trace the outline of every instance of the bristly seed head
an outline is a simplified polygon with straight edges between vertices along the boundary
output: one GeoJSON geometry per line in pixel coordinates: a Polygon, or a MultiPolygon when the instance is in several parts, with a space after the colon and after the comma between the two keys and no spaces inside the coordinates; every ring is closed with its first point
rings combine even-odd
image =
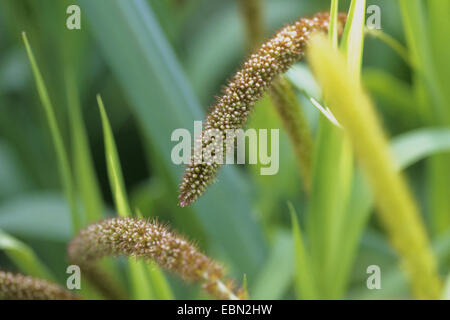
{"type": "Polygon", "coordinates": [[[0,300],[6,299],[7,300],[71,300],[78,299],[76,295],[74,295],[57,285],[44,280],[38,279],[20,274],[15,274],[8,272],[0,271],[0,300]]]}
{"type": "MultiPolygon", "coordinates": [[[[213,144],[217,143],[206,134],[209,130],[218,129],[222,131],[224,137],[223,141],[230,142],[225,139],[225,129],[241,129],[245,123],[254,105],[277,77],[285,72],[296,62],[304,56],[307,43],[312,33],[319,32],[327,32],[329,25],[329,13],[318,13],[312,18],[303,18],[291,25],[285,27],[270,40],[264,44],[246,61],[241,69],[234,76],[224,89],[224,93],[212,107],[207,119],[200,140],[200,144],[203,150],[210,149],[217,150],[213,144]]],[[[205,192],[206,188],[212,181],[221,165],[214,163],[205,163],[198,158],[202,154],[194,152],[191,162],[187,166],[180,186],[179,203],[181,207],[189,205],[205,192]]],[[[339,21],[343,24],[346,19],[346,14],[339,14],[339,21]]],[[[222,150],[226,150],[225,146],[222,150]]]]}
{"type": "Polygon", "coordinates": [[[220,298],[227,298],[218,290],[217,282],[223,278],[223,270],[219,264],[198,251],[196,247],[182,237],[171,232],[162,225],[134,218],[112,218],[93,224],[82,230],[71,242],[68,247],[68,254],[70,262],[89,269],[99,259],[106,256],[113,256],[124,255],[130,257],[149,259],[155,261],[159,266],[175,273],[187,281],[200,281],[204,283],[204,287],[213,295],[220,298]]]}

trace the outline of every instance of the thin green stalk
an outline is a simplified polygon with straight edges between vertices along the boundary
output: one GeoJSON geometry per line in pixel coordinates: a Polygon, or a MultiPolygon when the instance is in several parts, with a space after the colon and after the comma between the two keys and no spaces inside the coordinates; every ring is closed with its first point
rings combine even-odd
{"type": "Polygon", "coordinates": [[[263,4],[261,0],[239,0],[239,2],[243,18],[245,24],[245,28],[247,35],[249,51],[251,51],[258,47],[262,42],[264,38],[264,31],[263,8],[263,4]]]}
{"type": "Polygon", "coordinates": [[[41,102],[45,110],[46,115],[56,153],[58,160],[59,170],[66,197],[70,207],[72,219],[72,226],[74,233],[78,231],[83,224],[84,218],[77,208],[75,190],[67,152],[65,147],[62,135],[55,116],[54,110],[48,92],[29,43],[25,32],[23,32],[22,36],[33,72],[41,102]]]}
{"type": "Polygon", "coordinates": [[[53,281],[54,278],[50,271],[42,262],[37,256],[33,250],[27,245],[4,232],[0,228],[0,250],[4,251],[6,255],[17,267],[20,271],[26,274],[36,277],[44,279],[53,281]]]}
{"type": "MultiPolygon", "coordinates": [[[[342,128],[338,127],[322,114],[320,117],[313,164],[313,179],[311,197],[306,228],[310,242],[312,263],[316,278],[318,291],[321,298],[330,299],[336,299],[341,297],[342,293],[337,286],[338,280],[335,273],[335,267],[339,262],[339,248],[342,242],[343,235],[344,217],[346,213],[346,209],[351,192],[353,172],[353,154],[351,145],[342,128]]],[[[362,39],[358,34],[358,30],[362,29],[362,20],[360,16],[364,14],[364,6],[360,5],[360,1],[352,1],[343,33],[343,38],[341,46],[342,50],[351,53],[356,65],[360,64],[359,56],[362,52],[362,45],[357,43],[362,39]]],[[[335,17],[331,22],[330,28],[335,34],[341,27],[335,17]]],[[[330,16],[337,17],[337,1],[332,6],[330,16]]],[[[338,47],[332,34],[328,36],[329,41],[334,48],[338,47]]],[[[327,105],[329,101],[325,91],[322,99],[327,105]]],[[[359,68],[353,71],[358,73],[359,68]]]]}
{"type": "Polygon", "coordinates": [[[308,194],[311,189],[312,163],[311,155],[313,154],[313,142],[311,132],[308,124],[304,116],[299,102],[291,85],[285,77],[281,77],[280,79],[276,80],[272,86],[270,93],[270,96],[277,111],[288,134],[292,144],[300,172],[303,178],[303,185],[308,194]]]}
{"type": "Polygon", "coordinates": [[[338,46],[339,26],[338,22],[339,6],[339,0],[332,0],[331,2],[330,15],[330,21],[329,38],[334,48],[337,48],[338,46]]]}
{"type": "Polygon", "coordinates": [[[80,195],[82,200],[86,218],[86,223],[91,223],[100,220],[103,215],[103,202],[91,155],[86,129],[84,124],[74,72],[68,69],[65,73],[65,78],[69,111],[72,143],[74,162],[74,171],[80,195]]]}
{"type": "Polygon", "coordinates": [[[109,180],[118,215],[122,217],[132,217],[132,212],[129,203],[125,188],[123,176],[120,166],[120,162],[119,157],[114,139],[112,130],[105,109],[101,96],[97,94],[97,101],[101,116],[103,128],[105,148],[105,155],[109,180]]]}
{"type": "Polygon", "coordinates": [[[304,243],[303,237],[294,207],[291,203],[288,203],[291,218],[293,237],[294,244],[295,262],[296,273],[295,274],[295,288],[298,296],[304,299],[317,299],[321,296],[318,295],[315,278],[311,268],[311,262],[308,250],[304,243]]]}
{"type": "MultiPolygon", "coordinates": [[[[121,217],[132,217],[133,213],[131,209],[126,191],[119,157],[113,134],[105,109],[101,96],[97,94],[97,100],[102,120],[105,145],[105,151],[108,175],[110,180],[110,185],[118,214],[121,217]]],[[[130,275],[134,294],[136,298],[141,299],[170,298],[174,296],[170,293],[170,288],[162,272],[155,266],[148,269],[143,261],[138,261],[133,259],[129,259],[130,275]]]]}
{"type": "Polygon", "coordinates": [[[381,30],[373,29],[369,29],[367,27],[365,33],[368,35],[378,39],[385,43],[388,46],[400,56],[408,65],[413,66],[413,62],[411,59],[410,54],[407,49],[406,47],[405,47],[397,40],[390,35],[386,33],[381,30]]]}

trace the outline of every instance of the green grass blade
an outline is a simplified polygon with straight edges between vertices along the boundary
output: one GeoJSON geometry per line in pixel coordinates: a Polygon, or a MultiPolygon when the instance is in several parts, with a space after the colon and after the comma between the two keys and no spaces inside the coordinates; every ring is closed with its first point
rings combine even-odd
{"type": "Polygon", "coordinates": [[[330,269],[334,264],[335,248],[339,242],[342,219],[350,192],[352,172],[351,150],[342,130],[321,115],[319,122],[319,130],[315,148],[312,189],[308,211],[306,230],[308,238],[310,242],[312,265],[317,281],[319,298],[338,298],[330,288],[334,282],[334,272],[330,269]]]}
{"type": "Polygon", "coordinates": [[[330,16],[329,37],[333,47],[337,48],[338,46],[338,42],[339,28],[338,24],[339,4],[339,0],[332,0],[331,3],[330,16]]]}
{"type": "Polygon", "coordinates": [[[123,179],[123,174],[121,169],[119,157],[114,139],[113,134],[103,102],[100,95],[97,95],[97,101],[101,116],[104,136],[105,154],[108,174],[110,185],[118,215],[122,217],[132,217],[132,212],[128,202],[123,179]]]}
{"type": "Polygon", "coordinates": [[[154,296],[156,300],[174,300],[175,298],[173,294],[169,284],[166,278],[161,270],[154,262],[150,262],[147,266],[147,270],[148,276],[152,285],[153,293],[154,291],[154,296]]]}
{"type": "Polygon", "coordinates": [[[0,202],[0,225],[4,231],[19,237],[40,239],[46,241],[58,242],[62,243],[70,241],[71,236],[70,217],[70,211],[63,195],[59,193],[37,192],[17,196],[6,201],[0,202]]]}
{"type": "Polygon", "coordinates": [[[128,261],[129,278],[131,283],[131,287],[134,299],[139,300],[153,300],[155,299],[153,291],[149,281],[148,276],[147,267],[143,261],[139,261],[133,258],[129,258],[128,261]]]}
{"type": "Polygon", "coordinates": [[[86,218],[86,223],[91,223],[100,220],[103,214],[103,202],[98,182],[94,168],[86,130],[83,119],[75,78],[73,72],[66,71],[66,86],[69,111],[70,124],[72,143],[74,162],[74,172],[76,179],[79,192],[82,200],[86,218]]]}
{"type": "Polygon", "coordinates": [[[292,283],[294,272],[294,255],[291,253],[295,252],[291,235],[284,231],[282,232],[278,232],[275,236],[274,243],[268,258],[261,270],[255,283],[250,290],[252,299],[255,300],[265,299],[272,300],[283,299],[283,296],[292,283]]]}
{"type": "MultiPolygon", "coordinates": [[[[344,289],[346,288],[352,265],[363,231],[373,210],[373,197],[369,187],[361,172],[357,172],[354,178],[352,195],[348,210],[349,213],[345,223],[347,227],[346,230],[345,244],[340,254],[341,260],[340,266],[336,269],[336,273],[339,274],[336,278],[343,282],[339,284],[344,289]]],[[[443,129],[428,128],[411,131],[394,138],[391,144],[391,149],[398,169],[403,170],[419,161],[436,154],[450,151],[450,133],[449,129],[443,129]]]]}
{"type": "Polygon", "coordinates": [[[450,300],[450,273],[447,277],[446,283],[442,294],[442,300],[450,300]]]}
{"type": "MultiPolygon", "coordinates": [[[[429,97],[433,103],[429,103],[425,106],[424,115],[429,122],[433,118],[438,124],[450,124],[450,109],[448,108],[449,102],[446,98],[446,91],[445,82],[440,82],[437,73],[439,68],[433,58],[430,40],[430,30],[427,20],[425,7],[422,1],[418,0],[399,0],[407,42],[411,54],[411,58],[416,69],[416,84],[420,86],[424,86],[429,93],[429,97]]],[[[448,35],[445,30],[439,31],[448,35]]]]}
{"type": "Polygon", "coordinates": [[[288,204],[291,215],[294,245],[295,267],[295,285],[297,296],[306,299],[318,299],[319,297],[316,287],[314,274],[311,269],[312,266],[308,252],[304,244],[303,238],[294,207],[290,203],[288,204]]]}
{"type": "Polygon", "coordinates": [[[24,243],[14,238],[1,230],[0,231],[0,250],[4,251],[7,257],[11,259],[21,272],[27,275],[49,280],[54,280],[54,278],[48,269],[39,259],[36,255],[31,248],[24,243]]]}
{"type": "Polygon", "coordinates": [[[447,152],[450,152],[450,127],[446,128],[427,128],[411,131],[396,137],[393,142],[392,148],[397,166],[401,168],[407,167],[430,155],[447,152]]]}
{"type": "MultiPolygon", "coordinates": [[[[343,204],[344,208],[337,214],[334,223],[336,226],[333,231],[336,235],[331,238],[331,244],[333,244],[331,252],[333,256],[331,264],[331,268],[328,272],[335,281],[328,280],[331,284],[331,290],[335,297],[343,297],[345,290],[345,278],[338,272],[340,264],[343,261],[341,257],[342,253],[351,249],[345,247],[347,244],[347,233],[346,229],[348,225],[346,222],[348,214],[348,205],[351,201],[353,174],[353,152],[350,140],[348,136],[344,133],[343,142],[342,153],[344,168],[348,173],[340,178],[347,182],[343,185],[346,187],[344,195],[348,201],[343,204]]],[[[355,79],[359,80],[361,76],[361,71],[364,43],[364,33],[366,4],[366,0],[352,0],[349,10],[347,20],[341,45],[341,49],[346,57],[348,65],[349,71],[355,79]]]]}
{"type": "Polygon", "coordinates": [[[395,52],[408,64],[412,66],[413,66],[410,55],[407,49],[397,40],[388,34],[382,31],[383,30],[371,29],[366,29],[366,34],[378,39],[383,42],[388,46],[395,52]]]}
{"type": "MultiPolygon", "coordinates": [[[[450,66],[446,57],[449,52],[447,41],[449,33],[447,13],[450,9],[447,3],[437,0],[429,1],[429,14],[427,18],[424,2],[417,0],[406,1],[400,0],[400,5],[404,27],[409,48],[416,67],[414,78],[417,97],[424,92],[425,96],[425,101],[419,105],[425,120],[430,125],[450,125],[450,94],[446,84],[447,80],[450,75],[450,66]]],[[[446,213],[450,211],[450,198],[447,191],[450,187],[450,154],[436,156],[430,159],[428,165],[428,194],[433,233],[440,233],[450,227],[446,213]]]]}
{"type": "Polygon", "coordinates": [[[437,271],[436,263],[421,217],[404,181],[396,172],[395,166],[389,151],[386,139],[378,122],[372,103],[363,90],[360,83],[354,78],[343,57],[338,52],[334,51],[325,39],[315,37],[310,44],[309,59],[314,71],[322,86],[325,93],[330,99],[330,107],[347,131],[358,156],[368,177],[380,210],[378,210],[381,220],[388,232],[391,242],[401,256],[414,290],[415,295],[420,298],[438,298],[441,288],[441,284],[437,271]]]}
{"type": "MultiPolygon", "coordinates": [[[[441,107],[446,110],[448,117],[445,124],[450,126],[450,91],[447,84],[450,74],[450,62],[448,58],[450,54],[450,45],[448,40],[450,35],[450,23],[449,19],[450,11],[450,2],[443,0],[431,0],[427,2],[428,8],[429,38],[431,45],[431,52],[435,68],[436,85],[440,85],[440,91],[443,96],[443,103],[446,103],[441,107]]],[[[432,219],[433,229],[436,233],[440,233],[444,232],[450,228],[450,216],[446,213],[450,212],[450,197],[448,197],[448,191],[450,187],[450,153],[432,158],[429,165],[430,180],[431,186],[429,189],[429,194],[432,212],[432,219]]]]}
{"type": "MultiPolygon", "coordinates": [[[[173,51],[169,46],[152,11],[145,1],[138,0],[126,1],[108,0],[86,1],[81,2],[87,18],[91,23],[92,31],[101,48],[102,52],[130,101],[130,105],[144,133],[147,147],[153,151],[154,163],[162,163],[168,175],[167,180],[174,193],[180,181],[183,167],[173,165],[170,156],[173,145],[169,140],[174,129],[179,128],[193,129],[194,120],[204,119],[202,109],[193,94],[173,51]]],[[[256,272],[265,255],[265,242],[252,214],[248,182],[244,181],[235,168],[223,168],[218,177],[220,183],[213,186],[191,209],[198,217],[213,243],[221,248],[236,268],[248,274],[256,272]]],[[[174,203],[178,200],[173,196],[174,203]]]]}
{"type": "MultiPolygon", "coordinates": [[[[306,231],[310,240],[312,264],[315,271],[320,298],[339,298],[342,294],[341,288],[336,285],[341,280],[336,278],[335,265],[339,263],[339,254],[344,237],[343,230],[347,204],[350,196],[353,171],[353,154],[351,144],[343,131],[321,115],[319,125],[319,131],[316,144],[313,177],[313,184],[306,231]]],[[[341,46],[351,66],[354,77],[359,78],[362,57],[365,8],[365,1],[353,0],[351,4],[341,46]]],[[[325,104],[328,104],[328,97],[324,95],[325,104]]],[[[332,10],[331,15],[336,15],[332,10]]]]}
{"type": "Polygon", "coordinates": [[[418,127],[422,122],[419,115],[415,109],[410,107],[417,103],[414,97],[414,93],[409,84],[398,79],[392,75],[384,71],[377,69],[365,69],[363,76],[363,82],[365,86],[373,95],[377,97],[379,101],[384,103],[387,106],[381,110],[387,119],[396,124],[396,129],[403,132],[406,127],[407,129],[418,127]]]}
{"type": "MultiPolygon", "coordinates": [[[[132,217],[132,212],[125,189],[120,161],[113,134],[101,96],[97,94],[97,100],[101,116],[103,128],[105,144],[105,151],[108,174],[110,181],[110,185],[113,195],[118,215],[122,217],[132,217]]],[[[151,272],[151,279],[148,279],[148,269],[143,261],[137,261],[130,258],[129,260],[130,276],[134,295],[136,299],[155,299],[152,280],[156,278],[156,285],[160,288],[164,289],[160,295],[167,295],[168,285],[162,286],[166,281],[162,272],[151,272]]],[[[156,265],[154,268],[158,268],[156,265]]]]}
{"type": "Polygon", "coordinates": [[[361,72],[363,48],[364,44],[364,34],[365,16],[366,0],[352,0],[349,11],[347,21],[342,39],[341,47],[346,56],[349,69],[352,74],[359,79],[361,72]]]}
{"type": "Polygon", "coordinates": [[[78,210],[76,202],[75,188],[73,183],[70,165],[67,152],[64,143],[62,135],[57,122],[52,104],[49,97],[48,92],[29,43],[24,31],[22,35],[35,80],[39,95],[47,117],[48,125],[49,125],[53,142],[57,156],[61,178],[67,200],[71,209],[72,221],[72,225],[74,232],[78,231],[83,224],[84,219],[82,215],[78,210]]]}

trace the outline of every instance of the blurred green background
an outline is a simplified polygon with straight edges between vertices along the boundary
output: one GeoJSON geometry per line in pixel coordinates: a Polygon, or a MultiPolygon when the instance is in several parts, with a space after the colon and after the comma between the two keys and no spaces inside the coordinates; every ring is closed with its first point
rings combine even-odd
{"type": "MultiPolygon", "coordinates": [[[[139,209],[144,217],[156,217],[195,241],[209,255],[222,262],[238,284],[246,274],[251,298],[282,299],[299,297],[295,282],[296,275],[291,217],[287,203],[292,202],[301,226],[307,222],[308,203],[288,138],[281,127],[280,170],[276,176],[259,176],[256,166],[228,166],[220,171],[218,180],[196,204],[188,208],[178,208],[177,189],[183,168],[170,162],[170,152],[175,143],[170,141],[170,133],[177,128],[193,129],[193,120],[201,120],[227,80],[246,58],[247,41],[243,18],[237,0],[81,0],[76,2],[81,8],[81,30],[66,30],[67,8],[74,1],[58,0],[0,0],[0,229],[30,247],[60,283],[65,284],[66,246],[73,236],[70,209],[64,196],[51,134],[37,91],[21,35],[22,30],[26,32],[46,84],[69,157],[80,212],[99,210],[113,215],[114,204],[108,180],[101,120],[95,94],[101,94],[110,120],[132,209],[139,209]],[[97,184],[84,176],[83,161],[79,157],[91,159],[103,203],[90,203],[85,200],[95,194],[97,184]],[[79,142],[85,133],[91,155],[80,154],[79,142]],[[77,112],[71,109],[78,99],[82,114],[82,122],[76,120],[77,112]]],[[[448,126],[449,122],[433,120],[424,116],[420,105],[428,90],[416,90],[417,73],[390,47],[378,39],[367,35],[364,47],[363,80],[373,97],[387,133],[391,137],[425,126],[448,126]]],[[[332,297],[357,299],[372,298],[411,298],[411,291],[377,219],[369,217],[369,209],[355,237],[355,254],[349,258],[348,275],[342,293],[332,297]],[[382,290],[368,290],[366,267],[374,264],[380,266],[382,273],[382,290]]],[[[446,275],[450,261],[450,204],[443,202],[438,208],[439,223],[434,220],[428,161],[418,161],[406,170],[408,181],[421,208],[439,260],[442,275],[446,275]]],[[[266,37],[299,17],[330,10],[330,0],[262,0],[266,37]]],[[[383,31],[405,46],[411,44],[405,33],[398,0],[366,1],[380,6],[383,31]]],[[[281,123],[268,98],[262,100],[255,109],[249,126],[280,129],[281,123]]],[[[187,285],[171,275],[167,275],[176,298],[205,298],[196,286],[187,285]]],[[[302,88],[316,88],[305,64],[299,63],[289,74],[289,79],[302,88]]],[[[11,257],[12,249],[0,241],[0,269],[25,271],[11,257]]],[[[299,91],[298,96],[315,137],[319,113],[299,91]]],[[[449,162],[442,161],[442,184],[437,190],[450,198],[449,162]]],[[[119,259],[120,281],[127,284],[124,260],[119,259]]],[[[448,66],[449,56],[440,54],[431,60],[448,66]]],[[[432,31],[429,7],[422,14],[428,18],[424,23],[432,31]]],[[[333,264],[325,278],[333,282],[333,264]]],[[[341,1],[342,10],[347,11],[350,1],[341,1]]],[[[448,135],[441,135],[440,142],[448,145],[448,135]]],[[[412,1],[425,8],[428,1],[412,1]]],[[[439,30],[448,37],[450,30],[439,30]]],[[[411,144],[406,153],[417,147],[411,144]]]]}

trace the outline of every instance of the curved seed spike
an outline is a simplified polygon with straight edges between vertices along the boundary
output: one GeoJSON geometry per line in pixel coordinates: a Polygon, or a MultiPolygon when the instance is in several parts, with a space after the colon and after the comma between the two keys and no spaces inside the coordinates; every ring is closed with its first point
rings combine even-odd
{"type": "Polygon", "coordinates": [[[223,270],[219,264],[198,251],[196,247],[182,237],[172,232],[160,224],[134,218],[112,218],[95,223],[80,231],[78,235],[72,240],[68,247],[68,255],[71,263],[78,264],[83,270],[93,268],[96,260],[106,256],[115,256],[122,255],[153,260],[160,266],[179,275],[182,279],[192,282],[202,282],[205,289],[212,295],[219,298],[230,299],[238,298],[232,291],[232,286],[223,284],[223,270]]]}
{"type": "MultiPolygon", "coordinates": [[[[217,145],[222,142],[211,138],[207,133],[213,131],[219,131],[223,138],[222,141],[227,142],[225,130],[229,129],[234,130],[243,127],[254,105],[277,77],[285,72],[296,62],[304,56],[306,47],[311,35],[316,32],[327,32],[329,24],[329,13],[318,13],[312,18],[302,18],[293,24],[285,27],[270,40],[264,44],[246,61],[241,69],[234,76],[224,89],[224,93],[212,107],[208,116],[201,136],[197,138],[197,145],[201,147],[202,151],[227,149],[217,145]]],[[[211,183],[218,171],[220,164],[203,160],[202,153],[195,150],[190,163],[186,168],[180,187],[179,202],[180,206],[186,206],[192,203],[205,192],[207,186],[211,183]]],[[[343,24],[346,19],[346,14],[340,14],[339,19],[343,24]]]]}
{"type": "Polygon", "coordinates": [[[11,300],[70,300],[79,299],[77,296],[65,290],[57,285],[44,280],[22,275],[23,274],[15,274],[3,271],[0,270],[0,300],[4,299],[11,300]]]}

